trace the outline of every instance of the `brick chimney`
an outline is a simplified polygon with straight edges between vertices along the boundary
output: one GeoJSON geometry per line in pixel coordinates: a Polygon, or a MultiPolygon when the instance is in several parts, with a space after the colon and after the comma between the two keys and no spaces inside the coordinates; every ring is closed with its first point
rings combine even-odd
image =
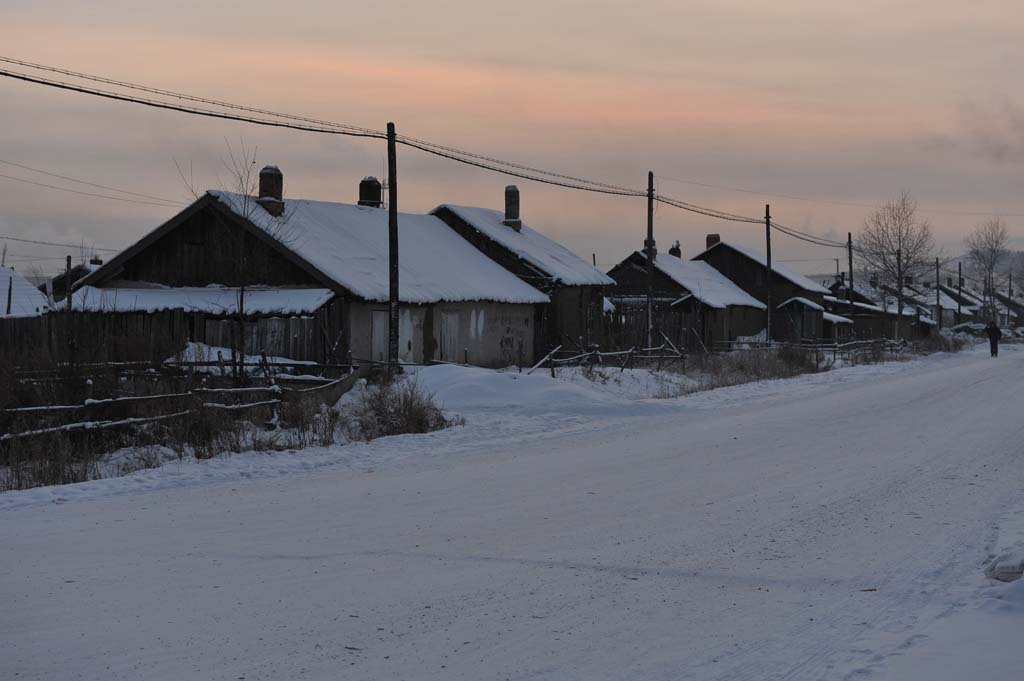
{"type": "Polygon", "coordinates": [[[706,249],[710,249],[717,244],[720,243],[721,239],[719,234],[706,234],[706,249]]]}
{"type": "Polygon", "coordinates": [[[518,232],[521,230],[522,224],[520,217],[520,197],[518,187],[514,185],[508,185],[505,189],[505,215],[503,223],[518,232]]]}
{"type": "Polygon", "coordinates": [[[271,216],[280,217],[284,212],[283,189],[283,175],[277,166],[269,165],[260,170],[259,181],[259,191],[257,201],[271,216]]]}
{"type": "Polygon", "coordinates": [[[681,249],[680,242],[677,240],[669,249],[668,253],[672,256],[681,259],[681,249]]]}
{"type": "Polygon", "coordinates": [[[359,183],[359,196],[358,205],[378,208],[382,207],[382,184],[378,179],[372,176],[367,176],[359,183]]]}

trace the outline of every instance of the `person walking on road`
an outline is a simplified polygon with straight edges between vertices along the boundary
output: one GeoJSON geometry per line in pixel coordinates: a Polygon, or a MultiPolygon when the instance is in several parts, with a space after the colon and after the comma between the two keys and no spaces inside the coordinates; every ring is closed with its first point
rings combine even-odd
{"type": "Polygon", "coordinates": [[[985,332],[989,339],[990,345],[991,357],[998,357],[998,347],[999,341],[1002,335],[1001,331],[994,321],[990,321],[985,328],[985,332]]]}

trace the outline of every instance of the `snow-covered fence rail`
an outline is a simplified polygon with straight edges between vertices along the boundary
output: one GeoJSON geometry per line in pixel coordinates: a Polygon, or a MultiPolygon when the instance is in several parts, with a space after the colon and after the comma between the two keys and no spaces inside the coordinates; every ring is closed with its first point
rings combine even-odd
{"type": "Polygon", "coordinates": [[[761,341],[756,342],[742,341],[717,341],[713,347],[716,352],[761,352],[785,349],[819,353],[823,355],[832,354],[833,360],[840,359],[856,360],[868,355],[881,357],[886,355],[897,356],[907,350],[908,344],[905,340],[896,341],[889,339],[865,339],[843,342],[819,342],[810,340],[803,342],[787,342],[773,341],[769,343],[761,341]]]}
{"type": "Polygon", "coordinates": [[[602,351],[596,347],[586,352],[578,352],[562,357],[558,357],[561,346],[552,351],[527,373],[545,365],[549,367],[553,375],[556,367],[567,366],[581,366],[613,363],[623,370],[638,361],[653,363],[658,370],[680,363],[685,371],[685,354],[681,352],[667,340],[660,346],[611,351],[602,351]]]}
{"type": "Polygon", "coordinates": [[[68,405],[45,405],[11,408],[2,410],[4,414],[19,415],[25,415],[48,412],[79,411],[93,407],[134,404],[146,402],[161,401],[189,397],[191,392],[164,394],[145,396],[130,396],[101,399],[89,399],[80,404],[68,405]]]}
{"type": "Polygon", "coordinates": [[[0,442],[4,442],[28,437],[76,431],[91,431],[106,430],[114,428],[133,427],[155,422],[168,420],[194,414],[194,410],[190,409],[174,413],[145,417],[114,420],[77,422],[57,426],[14,433],[8,433],[0,435],[0,442]]]}

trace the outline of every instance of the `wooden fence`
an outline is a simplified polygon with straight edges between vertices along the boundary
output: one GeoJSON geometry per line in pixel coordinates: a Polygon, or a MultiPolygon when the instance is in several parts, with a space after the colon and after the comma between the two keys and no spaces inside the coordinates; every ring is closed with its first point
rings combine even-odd
{"type": "Polygon", "coordinates": [[[189,317],[181,310],[168,310],[154,313],[129,313],[61,312],[32,317],[0,319],[0,353],[20,365],[35,365],[42,366],[62,364],[97,363],[111,361],[159,361],[182,349],[189,338],[189,317]]]}
{"type": "Polygon", "coordinates": [[[334,379],[325,379],[307,387],[284,386],[271,379],[264,384],[241,387],[209,387],[205,384],[179,392],[148,395],[123,395],[98,399],[86,399],[80,403],[31,405],[0,409],[0,444],[32,437],[79,431],[92,432],[143,427],[153,423],[194,416],[205,410],[217,410],[237,418],[253,410],[263,410],[270,422],[276,422],[279,407],[284,403],[310,401],[322,404],[332,404],[370,372],[369,366],[334,379]]]}

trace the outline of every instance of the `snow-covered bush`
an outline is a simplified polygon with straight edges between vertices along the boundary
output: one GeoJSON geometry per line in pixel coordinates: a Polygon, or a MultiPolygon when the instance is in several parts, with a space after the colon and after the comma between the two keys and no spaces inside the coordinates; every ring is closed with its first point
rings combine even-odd
{"type": "Polygon", "coordinates": [[[688,370],[699,377],[700,390],[704,390],[762,380],[793,377],[801,374],[828,371],[831,367],[831,357],[816,350],[790,346],[781,346],[767,349],[742,350],[728,353],[693,355],[689,362],[688,370]]]}
{"type": "Polygon", "coordinates": [[[394,379],[385,379],[379,384],[363,386],[346,407],[346,430],[351,439],[368,441],[385,436],[403,434],[431,432],[460,424],[459,420],[448,419],[435,401],[433,395],[421,389],[415,378],[401,377],[394,379]]]}
{"type": "Polygon", "coordinates": [[[963,334],[955,333],[948,333],[944,331],[937,333],[932,333],[927,337],[913,344],[914,351],[925,354],[929,354],[937,352],[958,352],[966,348],[970,343],[969,338],[963,334]]]}

